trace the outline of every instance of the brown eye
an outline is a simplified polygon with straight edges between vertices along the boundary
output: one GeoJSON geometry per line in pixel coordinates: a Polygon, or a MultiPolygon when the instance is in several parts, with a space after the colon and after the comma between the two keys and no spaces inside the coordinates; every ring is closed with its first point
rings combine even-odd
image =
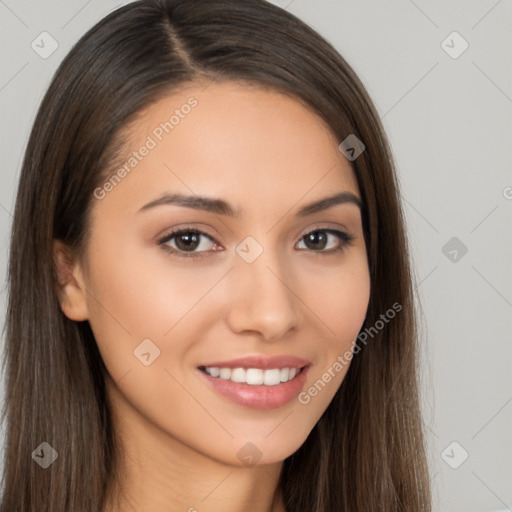
{"type": "Polygon", "coordinates": [[[167,235],[158,242],[166,251],[185,257],[192,257],[203,256],[203,252],[208,252],[208,243],[203,241],[204,238],[216,245],[216,243],[214,239],[200,230],[187,228],[174,231],[167,235]],[[200,246],[204,250],[197,251],[200,246]]]}
{"type": "Polygon", "coordinates": [[[353,237],[347,233],[342,231],[331,229],[315,229],[317,230],[311,231],[302,237],[302,239],[305,243],[307,249],[317,252],[330,254],[330,253],[342,251],[353,239],[353,237]],[[325,250],[329,243],[334,237],[334,244],[338,239],[338,244],[330,247],[326,250],[325,250]]]}
{"type": "Polygon", "coordinates": [[[191,250],[192,251],[198,247],[200,243],[200,239],[202,235],[192,232],[184,232],[174,236],[176,244],[178,249],[182,250],[187,251],[191,250]]]}

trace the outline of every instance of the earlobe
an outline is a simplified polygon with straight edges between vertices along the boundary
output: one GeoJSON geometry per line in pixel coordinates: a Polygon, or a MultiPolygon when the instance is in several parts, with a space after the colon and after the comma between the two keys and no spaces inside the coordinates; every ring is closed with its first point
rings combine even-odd
{"type": "Polygon", "coordinates": [[[61,309],[68,318],[75,321],[83,321],[88,319],[87,298],[87,294],[83,278],[82,270],[78,262],[74,260],[71,249],[60,240],[54,240],[53,245],[53,255],[58,281],[56,284],[59,301],[61,309]]]}

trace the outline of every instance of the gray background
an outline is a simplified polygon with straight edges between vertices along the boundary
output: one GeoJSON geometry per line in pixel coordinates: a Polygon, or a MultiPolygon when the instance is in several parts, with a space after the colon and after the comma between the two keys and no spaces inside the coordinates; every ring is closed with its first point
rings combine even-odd
{"type": "MultiPolygon", "coordinates": [[[[337,48],[359,75],[375,103],[391,141],[402,187],[422,322],[422,396],[436,511],[473,512],[512,510],[512,431],[511,336],[512,288],[511,284],[512,134],[511,26],[512,6],[511,0],[457,1],[394,0],[389,2],[342,0],[277,0],[273,1],[312,25],[337,48]],[[465,40],[469,47],[459,55],[465,40]]],[[[23,154],[36,109],[56,67],[73,44],[93,24],[121,3],[101,0],[0,0],[0,139],[1,143],[0,238],[0,264],[4,279],[7,262],[8,240],[17,181],[23,154]],[[55,52],[43,59],[30,45],[34,41],[42,47],[40,34],[46,30],[59,44],[55,52]]],[[[5,312],[6,290],[2,286],[0,305],[5,312]]],[[[45,52],[51,50],[51,40],[45,39],[45,52]]]]}

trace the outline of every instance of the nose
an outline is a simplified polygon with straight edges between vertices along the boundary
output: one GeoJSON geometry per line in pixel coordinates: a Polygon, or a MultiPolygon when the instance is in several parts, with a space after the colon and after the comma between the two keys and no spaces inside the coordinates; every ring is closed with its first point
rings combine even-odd
{"type": "Polygon", "coordinates": [[[265,250],[255,261],[249,263],[238,257],[234,269],[230,272],[229,297],[229,308],[227,316],[227,321],[231,330],[237,334],[248,333],[255,333],[261,338],[267,341],[273,341],[282,338],[291,330],[300,328],[302,318],[299,299],[293,290],[293,280],[291,270],[281,263],[277,257],[273,257],[265,250]]]}

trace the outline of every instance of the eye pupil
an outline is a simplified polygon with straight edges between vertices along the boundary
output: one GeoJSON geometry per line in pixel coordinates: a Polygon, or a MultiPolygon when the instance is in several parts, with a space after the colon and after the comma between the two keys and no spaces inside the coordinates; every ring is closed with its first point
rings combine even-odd
{"type": "Polygon", "coordinates": [[[191,232],[186,232],[176,236],[176,246],[181,250],[192,250],[196,249],[199,244],[199,234],[191,232]],[[181,243],[182,240],[186,240],[184,244],[181,243]]]}
{"type": "Polygon", "coordinates": [[[312,249],[316,250],[324,248],[327,241],[327,236],[324,232],[320,231],[315,231],[306,235],[306,245],[308,245],[308,242],[311,241],[313,245],[312,249]],[[321,247],[315,247],[315,245],[319,243],[319,239],[321,247]]]}

